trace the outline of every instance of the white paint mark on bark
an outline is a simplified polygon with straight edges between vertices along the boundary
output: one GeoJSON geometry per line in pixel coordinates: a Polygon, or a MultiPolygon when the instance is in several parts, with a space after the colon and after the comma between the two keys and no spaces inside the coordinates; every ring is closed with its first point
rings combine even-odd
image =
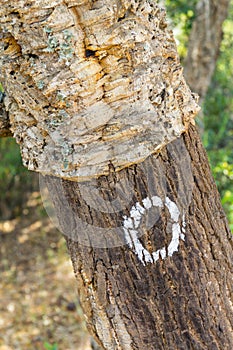
{"type": "Polygon", "coordinates": [[[165,203],[165,204],[169,211],[171,216],[171,220],[172,219],[177,222],[180,214],[180,212],[176,204],[173,202],[167,197],[166,196],[165,203]]]}
{"type": "Polygon", "coordinates": [[[165,247],[161,249],[160,252],[161,258],[164,260],[166,257],[166,248],[165,247]]]}
{"type": "Polygon", "coordinates": [[[139,240],[138,236],[138,232],[135,230],[130,230],[131,235],[135,251],[137,252],[138,256],[141,261],[150,262],[151,262],[152,264],[153,260],[149,252],[144,248],[142,244],[139,240]]]}
{"type": "Polygon", "coordinates": [[[185,215],[183,214],[182,220],[182,224],[181,231],[183,233],[180,233],[180,237],[184,242],[185,238],[186,226],[185,218],[185,215]]]}
{"type": "Polygon", "coordinates": [[[168,247],[168,256],[172,256],[174,252],[178,251],[179,241],[179,240],[181,233],[180,227],[179,223],[174,223],[172,226],[172,239],[168,247]]]}
{"type": "Polygon", "coordinates": [[[150,209],[152,206],[152,202],[151,201],[148,197],[142,200],[143,204],[146,209],[150,209]]]}
{"type": "Polygon", "coordinates": [[[161,199],[157,196],[153,196],[152,199],[153,205],[159,207],[163,207],[163,203],[161,199]]]}
{"type": "Polygon", "coordinates": [[[180,216],[180,212],[175,202],[172,201],[166,196],[164,204],[161,198],[157,196],[153,196],[151,199],[147,197],[142,200],[143,206],[138,202],[131,208],[129,217],[125,216],[123,217],[124,221],[123,228],[126,242],[130,248],[134,251],[138,258],[143,264],[144,266],[148,263],[155,263],[161,257],[163,260],[167,257],[171,257],[174,253],[178,251],[180,239],[185,240],[185,229],[186,225],[185,220],[185,215],[182,216],[182,226],[180,226],[179,220],[180,216]],[[148,210],[152,208],[152,206],[162,208],[165,206],[169,211],[172,222],[173,220],[172,229],[172,238],[168,246],[151,253],[143,246],[139,239],[139,234],[138,230],[140,226],[141,220],[143,215],[145,215],[148,210]]]}

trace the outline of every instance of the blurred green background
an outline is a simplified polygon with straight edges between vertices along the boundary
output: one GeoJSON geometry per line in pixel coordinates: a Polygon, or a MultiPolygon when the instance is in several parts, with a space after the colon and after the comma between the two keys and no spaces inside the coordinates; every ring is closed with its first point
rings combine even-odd
{"type": "MultiPolygon", "coordinates": [[[[232,82],[233,60],[233,1],[231,1],[228,18],[225,22],[223,27],[224,35],[220,50],[220,54],[217,62],[216,69],[203,106],[204,118],[204,128],[203,141],[208,154],[213,174],[215,178],[222,200],[223,205],[229,219],[231,229],[233,229],[233,139],[233,86],[232,82]]],[[[4,138],[0,140],[0,190],[1,196],[0,205],[1,219],[8,219],[20,214],[20,209],[25,199],[26,193],[35,187],[35,177],[22,166],[19,149],[14,140],[10,138],[4,138]]],[[[198,1],[196,0],[165,0],[169,18],[177,40],[179,53],[182,61],[187,53],[187,45],[192,23],[195,17],[195,7],[198,1]]]]}
{"type": "MultiPolygon", "coordinates": [[[[228,16],[223,25],[223,38],[220,49],[220,53],[217,62],[215,72],[202,108],[204,115],[204,133],[202,137],[204,145],[207,151],[213,175],[217,184],[222,199],[222,203],[229,220],[231,230],[233,231],[233,83],[232,85],[233,71],[233,1],[231,1],[228,12],[228,16]]],[[[165,3],[178,45],[178,49],[182,63],[187,53],[188,40],[192,25],[192,23],[195,18],[195,7],[199,0],[165,0],[165,3]]]]}

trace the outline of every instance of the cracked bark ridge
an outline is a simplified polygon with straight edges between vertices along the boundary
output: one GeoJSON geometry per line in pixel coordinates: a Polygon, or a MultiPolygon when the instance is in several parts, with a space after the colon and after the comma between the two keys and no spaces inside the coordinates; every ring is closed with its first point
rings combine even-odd
{"type": "Polygon", "coordinates": [[[109,173],[109,163],[117,170],[142,161],[149,155],[154,153],[179,136],[185,131],[199,109],[196,102],[196,97],[191,93],[184,80],[172,32],[167,27],[164,10],[151,0],[108,0],[102,1],[20,0],[10,1],[0,0],[1,34],[1,80],[7,95],[6,106],[14,135],[21,148],[23,162],[29,169],[77,181],[109,173]]]}

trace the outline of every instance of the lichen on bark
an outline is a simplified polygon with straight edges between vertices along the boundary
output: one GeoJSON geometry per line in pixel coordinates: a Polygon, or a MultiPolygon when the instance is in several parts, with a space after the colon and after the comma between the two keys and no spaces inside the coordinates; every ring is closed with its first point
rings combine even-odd
{"type": "Polygon", "coordinates": [[[196,99],[185,83],[172,32],[168,29],[165,18],[165,12],[155,1],[145,0],[139,2],[135,0],[62,1],[31,0],[9,1],[0,0],[1,34],[1,80],[4,81],[7,96],[5,105],[10,117],[11,128],[20,146],[24,163],[30,170],[78,181],[109,173],[109,163],[117,170],[142,161],[148,156],[173,140],[186,130],[198,110],[196,99]]]}

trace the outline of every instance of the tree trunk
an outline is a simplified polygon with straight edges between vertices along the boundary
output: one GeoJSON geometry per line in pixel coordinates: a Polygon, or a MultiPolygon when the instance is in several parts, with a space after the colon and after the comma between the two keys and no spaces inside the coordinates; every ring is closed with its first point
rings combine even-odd
{"type": "Polygon", "coordinates": [[[232,241],[216,188],[211,177],[207,160],[194,127],[193,119],[198,110],[195,98],[184,81],[173,36],[167,27],[164,11],[152,0],[97,0],[32,0],[8,1],[0,0],[2,50],[0,58],[2,64],[1,77],[6,95],[3,102],[9,117],[12,132],[20,145],[24,163],[28,168],[50,176],[41,179],[41,189],[46,183],[53,206],[47,210],[66,237],[77,280],[80,299],[90,329],[104,349],[223,349],[232,349],[232,286],[230,264],[232,260],[232,241]]]}
{"type": "Polygon", "coordinates": [[[0,80],[3,84],[6,95],[3,102],[8,113],[13,134],[20,146],[24,164],[31,170],[77,181],[108,174],[110,163],[118,170],[143,160],[148,156],[176,138],[185,131],[199,109],[191,92],[184,80],[172,32],[167,27],[165,11],[158,6],[154,0],[130,1],[111,0],[105,1],[56,0],[52,1],[42,0],[28,2],[24,0],[7,2],[0,0],[1,35],[0,56],[1,71],[0,80]]]}
{"type": "Polygon", "coordinates": [[[218,193],[210,172],[206,155],[203,149],[195,128],[191,127],[189,132],[163,149],[158,156],[151,156],[141,164],[101,177],[96,181],[84,183],[75,183],[52,177],[46,178],[50,195],[59,218],[60,229],[65,233],[69,250],[78,284],[78,292],[89,328],[103,348],[107,350],[118,349],[171,349],[220,350],[233,348],[232,269],[232,239],[220,201],[218,193]]]}
{"type": "Polygon", "coordinates": [[[230,0],[223,0],[219,1],[213,0],[199,0],[199,1],[196,7],[196,17],[194,21],[189,39],[188,50],[188,54],[184,63],[184,75],[191,89],[200,96],[200,103],[202,103],[204,99],[211,81],[212,76],[216,66],[216,62],[219,54],[220,46],[222,39],[223,30],[222,29],[223,23],[227,16],[230,0]]]}

